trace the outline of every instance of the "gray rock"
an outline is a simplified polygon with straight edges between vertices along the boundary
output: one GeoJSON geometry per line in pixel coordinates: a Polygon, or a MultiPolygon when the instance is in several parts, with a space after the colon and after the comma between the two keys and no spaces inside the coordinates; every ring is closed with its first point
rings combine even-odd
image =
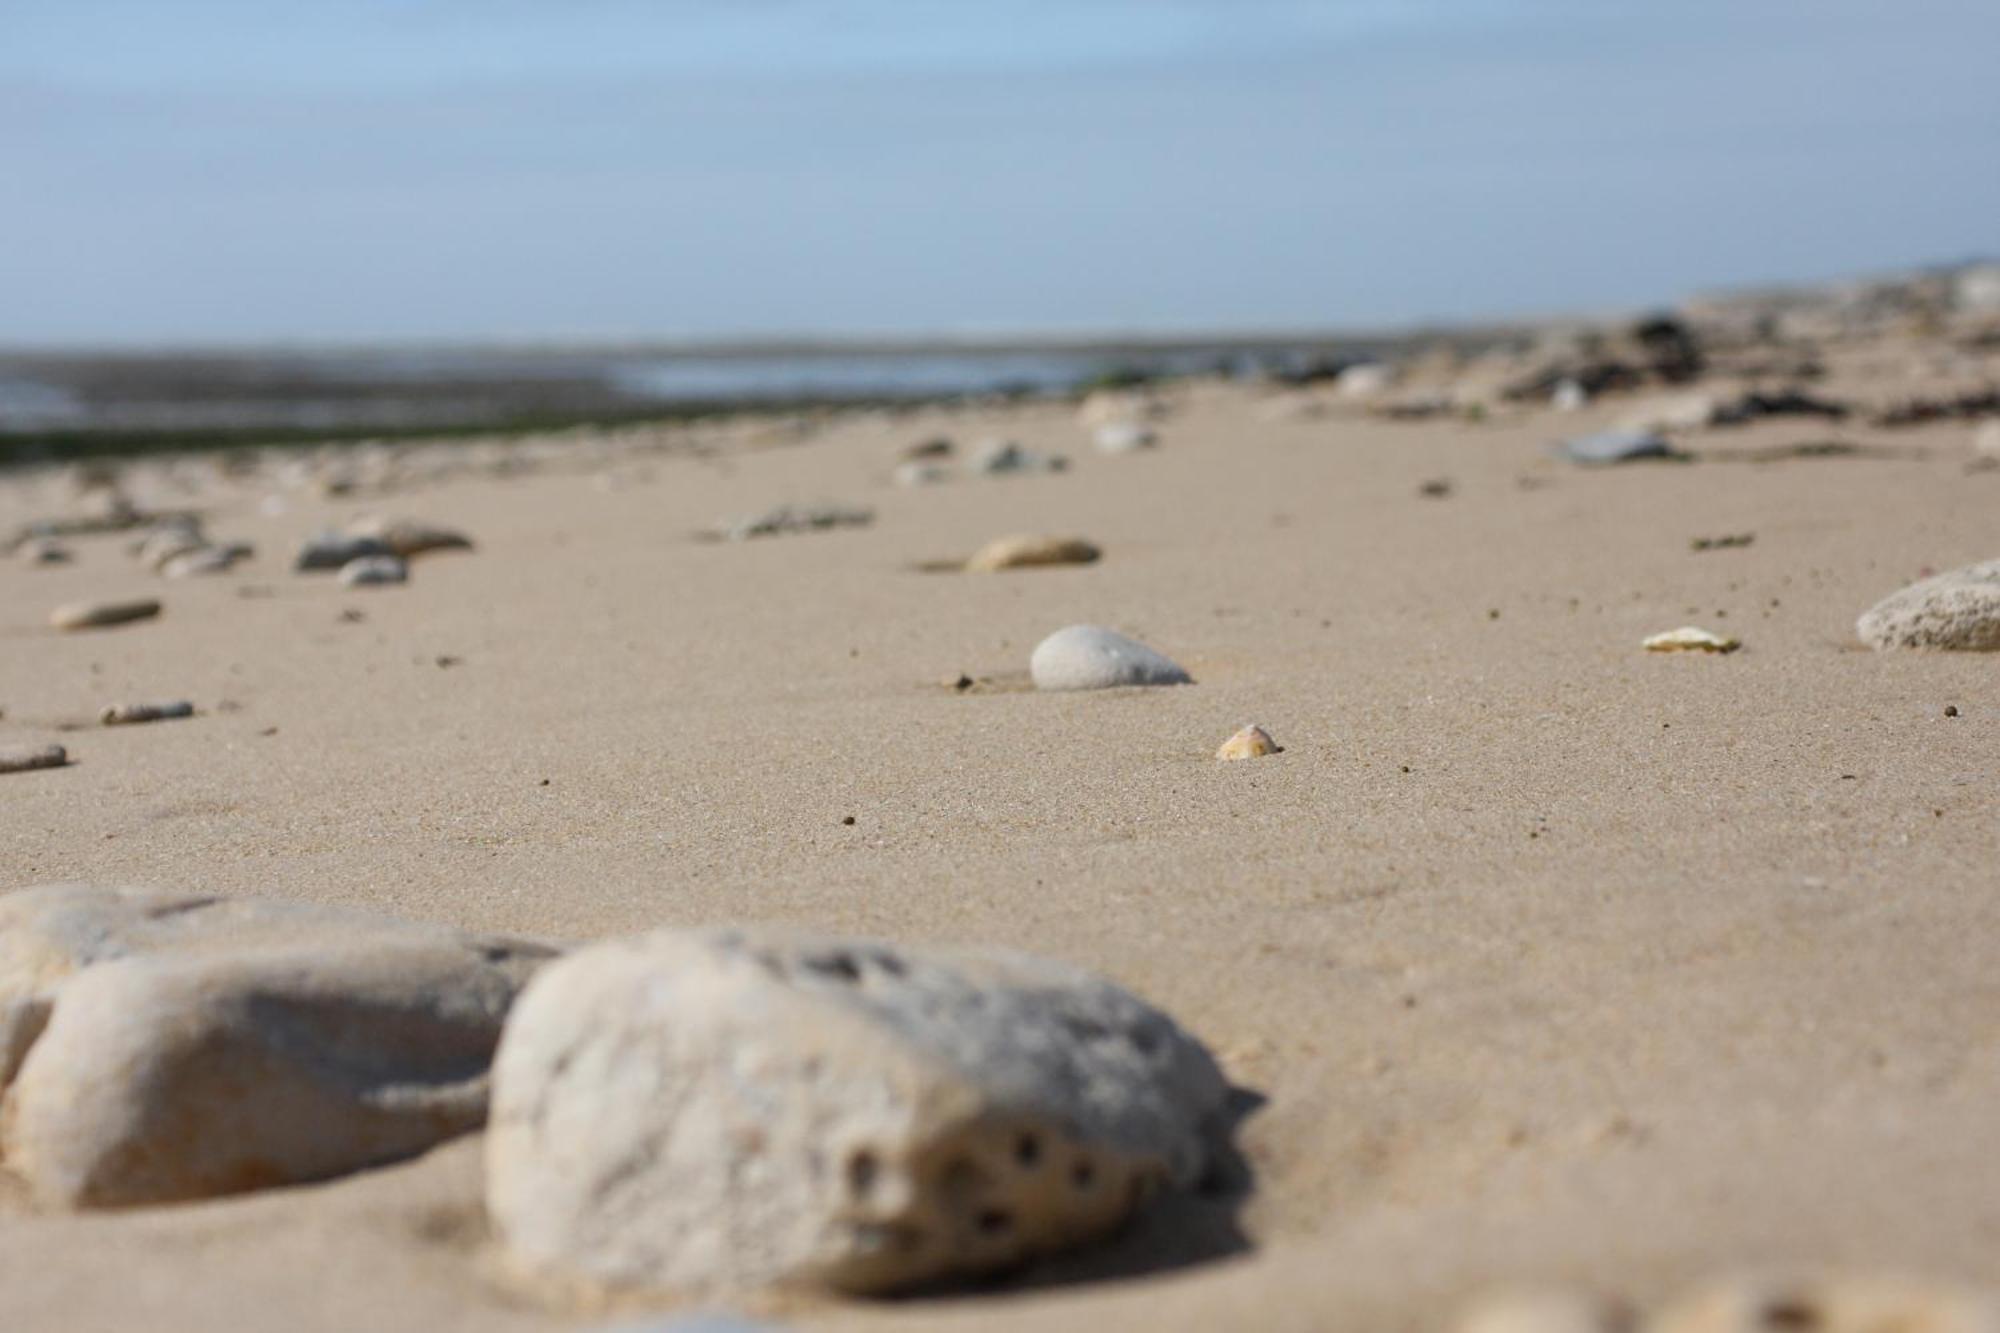
{"type": "Polygon", "coordinates": [[[341,585],[350,587],[394,585],[405,583],[408,577],[407,565],[402,558],[391,555],[376,555],[357,558],[341,568],[338,578],[341,585]]]}
{"type": "Polygon", "coordinates": [[[54,628],[66,631],[114,626],[157,617],[163,608],[157,599],[140,598],[134,599],[72,603],[61,606],[51,613],[50,622],[54,628]]]}
{"type": "Polygon", "coordinates": [[[32,538],[21,543],[18,554],[26,563],[43,566],[70,563],[73,559],[73,554],[69,548],[50,538],[32,538]]]}
{"type": "Polygon", "coordinates": [[[237,542],[224,545],[204,545],[180,552],[168,558],[158,566],[160,574],[173,579],[226,573],[236,564],[252,555],[254,550],[249,544],[237,542]]]}
{"type": "Polygon", "coordinates": [[[1664,435],[1652,430],[1612,429],[1570,439],[1556,446],[1558,455],[1572,462],[1588,465],[1603,465],[1643,459],[1668,459],[1685,457],[1673,449],[1664,435]]]}
{"type": "Polygon", "coordinates": [[[396,552],[378,537],[352,535],[330,530],[319,533],[302,544],[294,561],[294,570],[300,572],[339,571],[355,560],[371,556],[393,556],[396,552]]]}
{"type": "Polygon", "coordinates": [[[1863,642],[1876,649],[1925,648],[1967,651],[2000,651],[2000,560],[1991,560],[1942,573],[1915,583],[1885,598],[1858,618],[1857,631],[1863,642]]]}
{"type": "Polygon", "coordinates": [[[1035,687],[1044,690],[1082,690],[1129,686],[1157,686],[1193,683],[1190,675],[1179,665],[1147,646],[1114,631],[1093,625],[1074,625],[1051,634],[1034,649],[1029,664],[1035,687]]]}
{"type": "Polygon", "coordinates": [[[100,712],[100,723],[107,725],[128,725],[191,717],[194,713],[194,705],[186,700],[158,703],[129,703],[109,705],[100,712]]]}
{"type": "Polygon", "coordinates": [[[58,744],[40,745],[14,745],[0,746],[0,774],[62,767],[69,761],[64,747],[58,744]]]}
{"type": "Polygon", "coordinates": [[[0,1154],[45,1204],[68,1207],[115,1206],[200,1198],[329,1176],[410,1155],[484,1123],[488,1064],[506,1010],[531,971],[553,951],[531,943],[275,900],[213,898],[145,889],[53,884],[0,896],[0,1154]]]}
{"type": "Polygon", "coordinates": [[[828,504],[802,506],[781,505],[760,514],[724,521],[711,534],[723,540],[738,541],[757,538],[869,525],[875,515],[871,509],[828,504]]]}
{"type": "Polygon", "coordinates": [[[1058,455],[1044,454],[1028,450],[1014,441],[992,441],[983,447],[973,464],[975,471],[987,475],[1002,475],[1061,472],[1068,467],[1067,459],[1058,455]]]}
{"type": "Polygon", "coordinates": [[[1193,1185],[1210,1166],[1230,1090],[1206,1051],[1162,1013],[1109,982],[1059,964],[1005,952],[908,951],[878,943],[732,930],[660,933],[593,946],[544,970],[510,1016],[494,1066],[495,1094],[487,1142],[488,1215],[518,1270],[569,1287],[730,1292],[777,1286],[877,1293],[999,1268],[1108,1233],[1156,1190],[1193,1185]]]}

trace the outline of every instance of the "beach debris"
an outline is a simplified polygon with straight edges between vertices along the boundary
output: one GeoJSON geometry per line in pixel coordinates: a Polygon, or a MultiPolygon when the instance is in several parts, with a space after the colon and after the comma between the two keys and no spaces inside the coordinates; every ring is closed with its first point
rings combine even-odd
{"type": "Polygon", "coordinates": [[[760,514],[724,521],[709,533],[715,539],[739,541],[765,537],[831,530],[836,528],[866,526],[874,521],[873,509],[832,504],[798,505],[778,505],[760,514]]]}
{"type": "Polygon", "coordinates": [[[197,521],[191,518],[178,518],[158,524],[138,542],[132,553],[149,571],[159,572],[170,560],[201,549],[208,544],[197,521]]]}
{"type": "Polygon", "coordinates": [[[775,1286],[877,1294],[998,1270],[1108,1234],[1155,1194],[1192,1186],[1225,1158],[1228,1085],[1208,1052],[1165,1014],[1113,984],[1063,964],[999,950],[944,951],[759,928],[656,933],[589,946],[543,970],[510,1015],[493,1066],[494,1098],[486,1142],[487,1212],[514,1267],[572,1289],[746,1291],[775,1286]]]}
{"type": "Polygon", "coordinates": [[[1686,457],[1672,448],[1665,436],[1656,431],[1613,429],[1568,439],[1553,447],[1556,454],[1572,462],[1585,465],[1606,465],[1644,459],[1676,459],[1686,457]]]}
{"type": "MultiPolygon", "coordinates": [[[[0,746],[0,774],[64,767],[68,761],[66,748],[58,744],[14,744],[0,746]]],[[[0,1012],[0,1072],[4,1072],[6,1053],[4,1030],[5,1014],[0,1012]]]]}
{"type": "Polygon", "coordinates": [[[892,474],[895,484],[906,487],[916,487],[941,483],[949,480],[953,474],[951,467],[939,463],[923,461],[909,461],[899,465],[892,474]]]}
{"type": "Polygon", "coordinates": [[[1697,537],[1690,540],[1690,549],[1697,552],[1748,547],[1754,543],[1755,534],[1746,532],[1712,537],[1697,537]]]}
{"type": "Polygon", "coordinates": [[[1092,435],[1098,451],[1110,454],[1130,453],[1155,446],[1158,437],[1149,427],[1134,421],[1113,421],[1097,426],[1092,435]]]}
{"type": "Polygon", "coordinates": [[[157,703],[128,703],[108,705],[100,713],[100,722],[105,725],[128,725],[191,717],[195,711],[192,702],[182,700],[157,703]]]}
{"type": "Polygon", "coordinates": [[[1141,421],[1164,416],[1168,410],[1167,403],[1151,391],[1137,388],[1099,388],[1086,395],[1079,406],[1077,419],[1088,428],[1115,421],[1141,421]]]}
{"type": "Polygon", "coordinates": [[[1736,651],[1741,645],[1737,638],[1720,635],[1695,626],[1685,626],[1673,630],[1655,634],[1643,640],[1642,647],[1648,652],[1684,652],[1689,651],[1726,654],[1736,651]]]}
{"type": "Polygon", "coordinates": [[[940,460],[952,457],[955,452],[954,441],[945,437],[933,437],[909,445],[902,449],[899,456],[904,461],[940,460]]]}
{"type": "Polygon", "coordinates": [[[173,579],[226,573],[239,562],[253,555],[253,548],[247,543],[237,542],[224,545],[204,545],[178,553],[167,559],[158,568],[163,576],[173,579]]]}
{"type": "Polygon", "coordinates": [[[2000,1305],[1992,1294],[1915,1281],[1856,1275],[1809,1279],[1737,1278],[1696,1291],[1656,1311],[1644,1326],[1648,1333],[1773,1333],[1777,1330],[1810,1330],[1814,1333],[1888,1333],[1889,1329],[1926,1333],[1993,1333],[2000,1325],[2000,1305]]]}
{"type": "Polygon", "coordinates": [[[157,617],[162,611],[160,600],[148,598],[116,600],[74,602],[58,607],[51,613],[50,623],[55,629],[67,631],[114,626],[157,617]]]}
{"type": "Polygon", "coordinates": [[[1920,397],[1908,399],[1875,414],[1874,424],[1881,427],[1901,427],[1948,419],[1973,419],[2000,414],[2000,389],[1986,389],[1939,397],[1920,397]]]}
{"type": "Polygon", "coordinates": [[[374,556],[392,556],[396,553],[386,542],[377,537],[350,534],[335,530],[325,530],[307,539],[299,548],[293,565],[295,572],[329,572],[341,570],[357,559],[374,556]]]}
{"type": "Polygon", "coordinates": [[[0,1151],[42,1204],[68,1208],[166,1203],[320,1179],[406,1157],[484,1123],[488,1065],[506,1010],[532,970],[554,952],[537,944],[295,902],[58,883],[0,896],[0,1083],[5,1099],[0,1151]]]}
{"type": "Polygon", "coordinates": [[[983,447],[974,462],[975,470],[986,475],[1000,475],[1061,472],[1067,468],[1069,462],[1062,456],[1029,451],[1015,441],[990,441],[983,447]]]}
{"type": "Polygon", "coordinates": [[[1054,691],[1083,690],[1130,686],[1161,686],[1193,683],[1186,670],[1146,645],[1107,628],[1080,623],[1049,634],[1033,651],[1030,662],[1031,679],[1038,689],[1054,691]]]}
{"type": "Polygon", "coordinates": [[[25,562],[33,565],[44,566],[70,563],[74,558],[71,549],[51,538],[32,538],[23,542],[18,549],[18,556],[25,562]]]}
{"type": "Polygon", "coordinates": [[[1558,412],[1576,412],[1587,406],[1590,401],[1589,391],[1575,379],[1565,378],[1556,383],[1550,394],[1550,406],[1558,412]]]}
{"type": "Polygon", "coordinates": [[[1361,362],[1344,367],[1333,378],[1333,391],[1338,397],[1346,399],[1363,399],[1376,397],[1394,386],[1398,378],[1395,368],[1387,363],[1377,362],[1361,362]]]}
{"type": "Polygon", "coordinates": [[[1856,629],[1863,643],[1878,650],[1920,648],[1962,651],[2000,651],[2000,558],[1936,574],[1893,593],[1859,616],[1856,629]]]}
{"type": "Polygon", "coordinates": [[[1236,761],[1274,755],[1282,752],[1282,747],[1278,746],[1268,732],[1259,725],[1247,725],[1223,742],[1216,752],[1216,759],[1222,761],[1236,761]]]}
{"type": "Polygon", "coordinates": [[[1097,546],[1081,538],[1023,534],[999,537],[989,542],[967,560],[964,567],[967,572],[993,572],[1010,569],[1086,564],[1096,562],[1102,554],[1097,546]]]}
{"type": "Polygon", "coordinates": [[[1684,393],[1660,398],[1641,404],[1621,418],[1617,429],[1635,432],[1654,432],[1699,430],[1715,424],[1721,408],[1714,396],[1706,393],[1684,393]]]}
{"type": "Polygon", "coordinates": [[[338,577],[339,584],[348,587],[384,586],[406,583],[408,577],[408,566],[402,558],[392,555],[371,555],[356,558],[341,568],[338,577]]]}
{"type": "Polygon", "coordinates": [[[1637,1321],[1628,1307],[1584,1292],[1554,1288],[1524,1288],[1486,1293],[1470,1305],[1452,1326],[1453,1333],[1636,1333],[1637,1321]]]}
{"type": "Polygon", "coordinates": [[[1795,387],[1782,390],[1747,392],[1731,402],[1716,406],[1710,424],[1725,426],[1744,424],[1767,417],[1782,416],[1812,416],[1832,420],[1845,420],[1853,411],[1848,404],[1815,396],[1795,387]]]}
{"type": "Polygon", "coordinates": [[[474,544],[463,532],[414,519],[367,516],[352,522],[343,530],[348,537],[380,542],[390,553],[407,560],[419,555],[445,550],[471,550],[474,544]]]}

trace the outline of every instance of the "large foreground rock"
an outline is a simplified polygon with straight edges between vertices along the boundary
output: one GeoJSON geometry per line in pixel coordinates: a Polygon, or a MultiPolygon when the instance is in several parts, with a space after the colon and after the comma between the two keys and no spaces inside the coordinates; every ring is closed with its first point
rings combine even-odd
{"type": "Polygon", "coordinates": [[[736,1291],[779,1285],[878,1293],[1005,1266],[1109,1232],[1156,1190],[1193,1184],[1205,1171],[1228,1090],[1209,1054],[1162,1013],[1108,982],[1058,964],[1001,952],[910,952],[871,942],[726,931],[657,934],[590,947],[543,971],[513,1011],[497,1057],[488,1146],[488,1213],[511,1258],[525,1273],[573,1288],[736,1291]]]}
{"type": "Polygon", "coordinates": [[[0,897],[0,1160],[27,1179],[41,1202],[61,1206],[111,1206],[184,1200],[315,1179],[414,1154],[484,1122],[489,1062],[505,1013],[530,972],[552,952],[540,945],[288,902],[213,898],[145,889],[53,884],[0,897]]]}
{"type": "Polygon", "coordinates": [[[1857,631],[1863,642],[1876,649],[1923,648],[1975,651],[2000,651],[2000,560],[1991,560],[1942,573],[1911,585],[1885,598],[1858,618],[1857,631]]]}
{"type": "Polygon", "coordinates": [[[1106,628],[1090,625],[1074,625],[1045,637],[1030,656],[1030,674],[1037,689],[1063,691],[1135,686],[1160,686],[1192,683],[1192,677],[1176,663],[1146,645],[1106,628]]]}

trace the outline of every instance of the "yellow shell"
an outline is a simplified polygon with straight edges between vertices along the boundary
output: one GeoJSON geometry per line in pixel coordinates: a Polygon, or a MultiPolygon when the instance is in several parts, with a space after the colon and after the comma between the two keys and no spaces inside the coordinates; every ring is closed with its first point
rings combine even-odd
{"type": "Polygon", "coordinates": [[[1281,749],[1267,732],[1255,724],[1246,726],[1223,743],[1216,753],[1216,759],[1223,761],[1229,761],[1261,757],[1279,753],[1281,749]]]}
{"type": "Polygon", "coordinates": [[[1642,645],[1647,651],[1658,652],[1693,651],[1716,653],[1730,653],[1741,647],[1740,641],[1733,637],[1722,636],[1697,627],[1687,626],[1654,635],[1644,640],[1642,645]]]}

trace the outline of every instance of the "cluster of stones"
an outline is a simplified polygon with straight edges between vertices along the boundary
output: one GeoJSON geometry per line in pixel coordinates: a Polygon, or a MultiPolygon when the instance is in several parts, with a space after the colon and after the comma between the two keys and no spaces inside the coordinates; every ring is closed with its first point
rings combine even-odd
{"type": "Polygon", "coordinates": [[[49,1208],[123,1207],[204,1198],[326,1178],[410,1156],[484,1124],[488,1215],[511,1268],[563,1291],[740,1293],[776,1288],[882,1293],[1003,1268],[1107,1234],[1157,1194],[1200,1183],[1225,1149],[1228,1084],[1206,1050],[1163,1013],[1109,982],[1061,964],[1000,951],[907,950],[878,942],[756,930],[666,931],[574,950],[296,903],[53,884],[0,896],[0,1159],[49,1208]]]}

